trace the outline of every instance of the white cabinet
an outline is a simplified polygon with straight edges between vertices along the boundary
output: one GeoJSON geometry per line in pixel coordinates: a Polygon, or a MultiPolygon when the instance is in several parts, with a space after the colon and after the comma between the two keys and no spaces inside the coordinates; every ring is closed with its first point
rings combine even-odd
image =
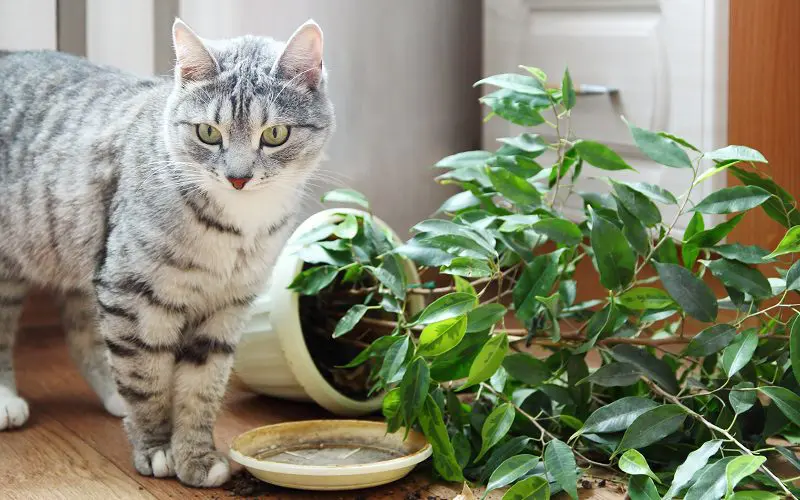
{"type": "MultiPolygon", "coordinates": [[[[573,129],[578,136],[604,142],[625,157],[638,171],[618,175],[660,185],[678,195],[686,191],[691,180],[691,171],[657,166],[637,152],[620,115],[642,128],[668,131],[685,138],[705,151],[724,145],[726,138],[728,19],[728,0],[484,0],[484,75],[515,72],[520,64],[539,67],[551,76],[553,84],[559,84],[564,68],[568,66],[576,84],[599,85],[619,90],[613,99],[608,95],[581,96],[572,117],[573,129]]],[[[489,149],[497,148],[496,138],[518,134],[520,128],[492,119],[484,129],[484,146],[489,149]]],[[[589,179],[609,174],[588,168],[577,190],[597,190],[605,188],[604,181],[589,179]]],[[[699,199],[725,183],[724,175],[697,187],[694,199],[699,199]]],[[[568,211],[577,216],[581,209],[580,198],[576,197],[569,202],[568,211]]],[[[543,126],[538,133],[551,134],[551,129],[543,126]]],[[[686,219],[676,226],[679,232],[685,227],[686,219]]],[[[663,213],[669,221],[672,216],[667,208],[663,213]]]]}
{"type": "Polygon", "coordinates": [[[57,44],[57,24],[56,19],[57,7],[56,0],[0,0],[0,50],[22,50],[55,49],[57,44]]]}

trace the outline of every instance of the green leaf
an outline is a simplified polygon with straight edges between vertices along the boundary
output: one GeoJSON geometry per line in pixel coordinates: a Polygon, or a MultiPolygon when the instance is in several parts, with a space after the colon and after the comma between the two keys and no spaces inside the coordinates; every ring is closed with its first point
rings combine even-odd
{"type": "Polygon", "coordinates": [[[481,430],[482,445],[479,453],[475,460],[477,462],[495,445],[507,434],[510,429],[514,419],[515,413],[514,407],[509,403],[505,403],[496,407],[488,416],[485,421],[481,430]]]}
{"type": "Polygon", "coordinates": [[[800,471],[800,459],[794,451],[788,448],[781,446],[775,446],[776,450],[792,465],[798,470],[800,471]]]}
{"type": "Polygon", "coordinates": [[[753,149],[743,146],[730,145],[704,154],[704,157],[716,161],[729,161],[733,160],[740,161],[746,161],[764,163],[768,163],[764,156],[759,152],[753,149]]]}
{"type": "Polygon", "coordinates": [[[509,458],[527,450],[529,444],[533,439],[526,436],[515,436],[498,447],[493,451],[483,467],[478,478],[478,483],[486,483],[491,473],[497,469],[502,462],[509,458]]]}
{"type": "Polygon", "coordinates": [[[458,466],[463,470],[468,464],[472,455],[472,448],[469,440],[462,432],[458,432],[453,435],[452,440],[455,456],[458,466]]]}
{"type": "Polygon", "coordinates": [[[592,212],[591,242],[600,275],[600,280],[604,287],[611,290],[627,285],[633,277],[636,258],[632,250],[628,245],[622,232],[612,223],[592,212]]]}
{"type": "Polygon", "coordinates": [[[588,163],[600,169],[613,171],[618,170],[634,170],[618,154],[608,147],[598,142],[582,140],[576,143],[574,147],[579,156],[588,163]]]}
{"type": "Polygon", "coordinates": [[[714,322],[718,312],[718,307],[716,298],[711,290],[707,285],[688,270],[676,264],[654,263],[662,283],[669,294],[687,314],[702,322],[714,322]]]}
{"type": "Polygon", "coordinates": [[[767,257],[775,257],[791,253],[800,252],[800,226],[794,226],[788,230],[776,248],[767,257]]]}
{"type": "Polygon", "coordinates": [[[453,279],[456,292],[466,293],[477,296],[477,292],[470,282],[458,276],[454,276],[453,279]]]}
{"type": "Polygon", "coordinates": [[[628,363],[610,363],[600,367],[579,383],[591,382],[604,387],[628,386],[637,382],[642,375],[641,371],[635,366],[628,363]]]}
{"type": "Polygon", "coordinates": [[[786,290],[791,291],[796,290],[800,290],[800,260],[794,262],[787,272],[785,278],[786,286],[786,290]]]}
{"type": "Polygon", "coordinates": [[[551,378],[552,374],[546,363],[526,353],[515,353],[506,357],[503,361],[503,366],[511,377],[532,387],[538,387],[551,378]]]}
{"type": "Polygon", "coordinates": [[[725,188],[714,192],[702,200],[690,210],[708,214],[725,214],[746,211],[759,206],[773,195],[758,186],[733,186],[735,187],[725,188]]]}
{"type": "Polygon", "coordinates": [[[692,245],[698,248],[710,247],[716,244],[728,235],[744,216],[744,214],[740,214],[723,223],[704,231],[699,232],[686,241],[686,245],[692,245]]]}
{"type": "Polygon", "coordinates": [[[740,382],[734,386],[729,395],[729,400],[731,407],[737,415],[749,410],[755,403],[757,399],[757,393],[753,390],[754,386],[752,382],[740,382]],[[738,389],[746,389],[744,390],[736,390],[738,389]]]}
{"type": "Polygon", "coordinates": [[[619,459],[618,466],[623,472],[633,475],[642,475],[650,477],[657,482],[661,483],[660,479],[653,472],[650,468],[644,456],[636,450],[630,449],[625,452],[619,459]]]}
{"type": "Polygon", "coordinates": [[[739,334],[729,346],[724,349],[722,356],[722,366],[729,379],[734,375],[750,361],[755,351],[758,344],[758,337],[757,332],[753,329],[749,329],[739,334]]]}
{"type": "Polygon", "coordinates": [[[358,231],[358,222],[354,215],[349,214],[345,216],[343,221],[337,225],[334,235],[340,238],[345,239],[351,239],[357,235],[358,231]]]}
{"type": "Polygon", "coordinates": [[[614,347],[611,352],[614,359],[620,362],[628,363],[637,367],[643,375],[655,382],[668,392],[675,395],[679,389],[675,374],[668,364],[661,359],[657,358],[644,349],[636,347],[632,345],[621,344],[614,347]]]}
{"type": "Polygon", "coordinates": [[[323,265],[308,269],[298,274],[289,286],[290,289],[294,290],[303,295],[315,295],[334,281],[339,271],[338,267],[327,265],[323,265]]]}
{"type": "Polygon", "coordinates": [[[487,261],[470,257],[457,257],[448,265],[443,267],[440,271],[444,274],[474,278],[487,277],[492,275],[492,271],[487,261]]]}
{"type": "Polygon", "coordinates": [[[684,497],[684,500],[718,500],[725,495],[727,487],[727,478],[725,472],[727,464],[733,460],[733,456],[722,459],[707,467],[702,471],[696,481],[689,489],[684,497]]]}
{"type": "Polygon", "coordinates": [[[768,386],[764,387],[759,387],[758,390],[769,397],[772,401],[784,415],[796,425],[800,425],[800,396],[790,390],[783,387],[773,386],[768,386]]]}
{"type": "Polygon", "coordinates": [[[392,254],[385,256],[379,268],[367,267],[383,286],[389,290],[391,294],[401,300],[405,300],[406,296],[406,278],[402,264],[396,255],[392,254]]]}
{"type": "Polygon", "coordinates": [[[345,314],[339,321],[336,326],[333,334],[333,338],[337,338],[351,331],[362,318],[369,309],[368,307],[362,304],[356,304],[348,310],[345,314]]]}
{"type": "Polygon", "coordinates": [[[452,168],[475,167],[484,167],[488,160],[494,156],[492,152],[476,150],[478,151],[471,151],[463,152],[448,156],[439,161],[435,166],[441,168],[452,168]]]}
{"type": "Polygon", "coordinates": [[[677,168],[692,168],[692,162],[684,150],[672,140],[659,134],[642,129],[628,123],[629,128],[637,146],[644,154],[657,163],[670,167],[677,168]]]}
{"type": "Polygon", "coordinates": [[[729,345],[736,335],[736,329],[732,326],[728,324],[718,324],[707,328],[691,339],[683,355],[698,357],[707,356],[720,351],[729,345]]]}
{"type": "Polygon", "coordinates": [[[542,219],[532,224],[531,228],[537,232],[542,233],[555,242],[571,246],[576,245],[582,241],[583,236],[578,226],[573,222],[566,219],[551,218],[542,219]]]}
{"type": "Polygon", "coordinates": [[[434,379],[441,382],[463,379],[467,377],[472,363],[478,355],[489,339],[488,332],[479,332],[471,335],[466,335],[459,345],[442,355],[433,358],[431,366],[431,374],[434,379]]]}
{"type": "Polygon", "coordinates": [[[563,77],[561,90],[562,92],[562,103],[565,109],[568,110],[573,109],[576,103],[576,95],[571,76],[568,69],[566,69],[563,77]]]}
{"type": "Polygon", "coordinates": [[[527,454],[521,454],[506,459],[491,475],[483,499],[490,492],[497,489],[502,488],[514,482],[531,471],[539,462],[539,457],[527,454]]]}
{"type": "Polygon", "coordinates": [[[744,184],[757,186],[762,188],[774,195],[771,199],[764,203],[761,207],[768,216],[782,225],[787,228],[798,225],[800,225],[800,213],[795,208],[795,200],[788,192],[770,178],[762,177],[759,173],[732,166],[729,171],[744,184]]]}
{"type": "Polygon", "coordinates": [[[631,396],[619,399],[597,409],[589,416],[580,431],[580,434],[603,433],[610,433],[622,431],[626,429],[635,421],[637,417],[649,410],[658,406],[658,403],[652,400],[640,397],[631,396]]]}
{"type": "Polygon", "coordinates": [[[638,417],[625,432],[618,447],[617,452],[633,449],[643,448],[659,441],[679,430],[687,416],[684,409],[677,405],[669,404],[656,407],[645,412],[638,417]]]}
{"type": "Polygon", "coordinates": [[[800,384],[800,315],[797,315],[792,325],[790,336],[790,359],[791,365],[796,381],[800,384]]]}
{"type": "Polygon", "coordinates": [[[464,480],[461,468],[456,459],[453,446],[448,437],[447,429],[443,420],[440,408],[429,394],[425,401],[419,416],[420,425],[426,437],[433,449],[433,460],[435,469],[445,480],[453,482],[460,482],[464,480]]]}
{"type": "Polygon", "coordinates": [[[547,143],[537,134],[524,133],[515,137],[503,138],[497,140],[502,143],[527,153],[537,154],[537,156],[547,150],[547,143]]]}
{"type": "Polygon", "coordinates": [[[439,219],[429,219],[416,224],[412,229],[418,232],[436,236],[445,235],[460,236],[472,241],[485,250],[486,255],[496,255],[494,238],[489,232],[481,232],[465,224],[459,224],[452,221],[439,219]]]}
{"type": "Polygon", "coordinates": [[[524,69],[532,75],[538,80],[544,84],[548,81],[547,75],[542,69],[528,66],[520,65],[520,68],[524,69]]]}
{"type": "Polygon", "coordinates": [[[652,227],[661,222],[661,213],[657,206],[647,197],[641,193],[625,185],[611,181],[617,200],[632,214],[641,220],[642,223],[649,227],[652,227]]]}
{"type": "Polygon", "coordinates": [[[712,247],[712,251],[727,259],[738,261],[747,264],[761,264],[775,261],[771,258],[767,258],[768,251],[756,245],[750,245],[748,246],[735,243],[733,244],[720,245],[712,247]]]}
{"type": "Polygon", "coordinates": [[[652,479],[646,476],[633,476],[629,479],[628,488],[628,495],[631,500],[661,500],[656,487],[652,479]]]}
{"type": "Polygon", "coordinates": [[[669,489],[665,495],[663,500],[669,500],[691,481],[695,474],[706,466],[708,460],[718,452],[723,442],[722,440],[712,440],[706,442],[701,446],[689,454],[686,459],[676,470],[671,484],[669,489]]]}
{"type": "Polygon", "coordinates": [[[534,317],[535,312],[542,306],[534,297],[548,295],[555,282],[557,273],[558,254],[554,252],[549,254],[537,256],[524,268],[521,276],[514,287],[512,295],[517,317],[524,322],[528,321],[534,317]]]}
{"type": "Polygon", "coordinates": [[[419,339],[418,354],[422,356],[437,356],[444,353],[457,346],[463,338],[466,331],[467,323],[467,317],[462,315],[458,317],[445,320],[427,325],[422,332],[419,339]]]}
{"type": "Polygon", "coordinates": [[[631,182],[617,181],[617,182],[637,191],[651,199],[651,200],[665,204],[677,205],[678,201],[672,193],[662,187],[652,184],[640,182],[631,182]]]}
{"type": "Polygon", "coordinates": [[[469,293],[455,292],[443,296],[439,298],[425,308],[413,324],[416,325],[424,325],[438,322],[463,315],[471,311],[477,304],[477,297],[469,293]]]}
{"type": "Polygon", "coordinates": [[[546,500],[550,499],[550,492],[549,483],[543,478],[539,476],[532,476],[519,482],[507,490],[501,500],[546,500]]]}
{"type": "Polygon", "coordinates": [[[707,263],[706,265],[715,277],[728,287],[747,293],[755,297],[768,297],[772,295],[772,288],[769,282],[763,274],[756,269],[736,261],[724,259],[720,259],[707,263]]]}
{"type": "Polygon", "coordinates": [[[622,294],[618,297],[618,303],[629,309],[637,310],[658,309],[662,309],[671,306],[674,302],[667,292],[661,289],[649,287],[636,287],[622,294]]]}
{"type": "Polygon", "coordinates": [[[438,210],[441,213],[455,213],[464,209],[480,205],[481,200],[469,191],[463,191],[450,197],[442,204],[438,210]]]}
{"type": "Polygon", "coordinates": [[[513,202],[524,205],[538,204],[541,203],[541,195],[537,189],[525,179],[516,175],[505,169],[499,168],[490,168],[487,172],[490,180],[495,189],[504,196],[513,202]]]}
{"type": "Polygon", "coordinates": [[[623,235],[633,249],[640,255],[645,256],[649,254],[651,239],[646,229],[640,220],[626,209],[624,205],[619,204],[617,208],[617,212],[621,221],[623,222],[623,235]]]}
{"type": "Polygon", "coordinates": [[[742,491],[736,492],[726,500],[780,500],[780,496],[770,492],[765,491],[751,490],[746,490],[742,491]]]}
{"type": "Polygon", "coordinates": [[[547,94],[541,82],[530,76],[508,73],[510,74],[500,74],[491,76],[480,80],[474,84],[474,86],[489,85],[525,94],[538,95],[546,96],[547,94]]]}
{"type": "Polygon", "coordinates": [[[756,472],[766,460],[765,456],[743,455],[735,458],[726,465],[726,469],[727,495],[732,497],[734,489],[740,481],[756,472]]]}
{"type": "Polygon", "coordinates": [[[525,94],[506,89],[502,89],[480,98],[480,102],[490,107],[493,113],[510,122],[519,125],[527,127],[532,127],[543,123],[546,121],[538,110],[550,106],[550,101],[548,97],[539,95],[525,94]]]}
{"type": "Polygon", "coordinates": [[[566,444],[558,439],[552,439],[546,446],[544,452],[544,461],[547,472],[554,478],[556,483],[575,500],[578,500],[577,487],[578,473],[577,466],[572,449],[566,444]]]}
{"type": "Polygon", "coordinates": [[[428,394],[428,387],[430,383],[430,374],[428,365],[423,358],[416,358],[407,369],[403,377],[400,386],[401,404],[401,411],[406,427],[411,428],[415,422],[418,414],[421,410],[426,398],[428,394]]]}
{"type": "Polygon", "coordinates": [[[488,330],[505,316],[507,310],[503,305],[495,303],[481,305],[471,311],[467,316],[467,333],[473,333],[488,330]]]}
{"type": "Polygon", "coordinates": [[[388,348],[395,343],[400,341],[402,337],[389,336],[385,336],[377,339],[365,349],[360,352],[355,358],[346,365],[338,366],[338,368],[353,368],[362,364],[371,358],[385,355],[388,348]]]}
{"type": "Polygon", "coordinates": [[[400,391],[399,387],[386,393],[382,402],[382,412],[387,424],[387,432],[391,433],[396,431],[402,426],[400,413],[401,405],[400,391]]]}
{"type": "Polygon", "coordinates": [[[387,350],[383,362],[380,369],[379,376],[388,384],[398,382],[403,376],[405,371],[403,366],[409,353],[410,341],[408,337],[404,337],[401,341],[393,343],[387,350]]]}
{"type": "Polygon", "coordinates": [[[449,264],[454,260],[455,256],[435,247],[431,247],[416,243],[409,243],[396,248],[395,252],[413,261],[420,266],[436,267],[449,264]]]}
{"type": "Polygon", "coordinates": [[[365,195],[353,189],[335,189],[324,194],[320,200],[324,203],[345,203],[357,205],[369,210],[369,203],[365,195]]]}
{"type": "Polygon", "coordinates": [[[482,382],[490,378],[495,371],[501,366],[504,357],[508,349],[508,339],[505,333],[492,337],[483,347],[471,365],[467,379],[465,383],[460,389],[461,390],[482,382]]]}

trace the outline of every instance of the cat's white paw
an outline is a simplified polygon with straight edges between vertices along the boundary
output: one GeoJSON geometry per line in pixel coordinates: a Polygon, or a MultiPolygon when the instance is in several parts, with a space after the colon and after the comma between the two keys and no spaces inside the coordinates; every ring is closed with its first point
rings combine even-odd
{"type": "Polygon", "coordinates": [[[140,474],[147,476],[152,476],[158,478],[172,477],[176,475],[173,457],[171,450],[168,446],[164,446],[151,449],[147,451],[134,451],[134,466],[140,474]]]}
{"type": "Polygon", "coordinates": [[[221,453],[215,450],[198,456],[196,455],[191,456],[182,463],[177,464],[177,474],[180,481],[185,484],[197,487],[216,487],[220,486],[229,480],[231,476],[231,470],[227,458],[221,453]]]}
{"type": "Polygon", "coordinates": [[[29,410],[27,402],[23,399],[14,395],[4,395],[0,397],[0,431],[17,428],[25,424],[29,416],[29,410]]]}
{"type": "Polygon", "coordinates": [[[125,417],[128,412],[127,404],[120,395],[116,392],[115,392],[104,401],[104,406],[107,412],[116,417],[125,417]]]}

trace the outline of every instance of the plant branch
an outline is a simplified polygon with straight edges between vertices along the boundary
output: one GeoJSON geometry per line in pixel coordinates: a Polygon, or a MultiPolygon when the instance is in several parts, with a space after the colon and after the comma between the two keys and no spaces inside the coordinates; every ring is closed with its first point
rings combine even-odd
{"type": "MultiPolygon", "coordinates": [[[[740,442],[728,431],[717,426],[706,419],[701,415],[683,404],[679,399],[663,390],[656,384],[649,380],[644,379],[648,386],[655,392],[665,399],[676,405],[681,407],[685,412],[703,424],[710,430],[722,435],[729,441],[735,445],[746,455],[754,455],[754,453],[740,442]]],[[[791,498],[797,498],[788,489],[784,484],[781,479],[765,466],[761,465],[761,470],[774,481],[778,484],[783,491],[791,498]]]]}
{"type": "MultiPolygon", "coordinates": [[[[550,432],[539,423],[537,419],[522,409],[505,395],[495,390],[489,384],[481,383],[481,388],[485,389],[512,406],[515,410],[532,423],[540,432],[542,437],[546,436],[551,439],[559,439],[555,435],[550,432]]],[[[594,461],[586,457],[576,450],[574,448],[573,451],[580,459],[589,464],[613,470],[615,470],[612,465],[594,461]]]]}

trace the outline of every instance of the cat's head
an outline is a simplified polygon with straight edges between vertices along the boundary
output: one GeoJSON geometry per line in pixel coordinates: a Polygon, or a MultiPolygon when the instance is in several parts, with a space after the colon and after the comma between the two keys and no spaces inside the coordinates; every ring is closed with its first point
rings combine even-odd
{"type": "Polygon", "coordinates": [[[303,184],[319,162],[324,148],[334,129],[334,114],[326,86],[326,73],[322,64],[323,38],[319,26],[312,21],[303,24],[286,43],[263,37],[248,36],[220,41],[203,40],[179,19],[172,28],[176,59],[174,88],[169,98],[165,116],[166,141],[174,168],[185,183],[199,185],[210,190],[229,190],[258,191],[270,186],[289,187],[303,184]]]}

